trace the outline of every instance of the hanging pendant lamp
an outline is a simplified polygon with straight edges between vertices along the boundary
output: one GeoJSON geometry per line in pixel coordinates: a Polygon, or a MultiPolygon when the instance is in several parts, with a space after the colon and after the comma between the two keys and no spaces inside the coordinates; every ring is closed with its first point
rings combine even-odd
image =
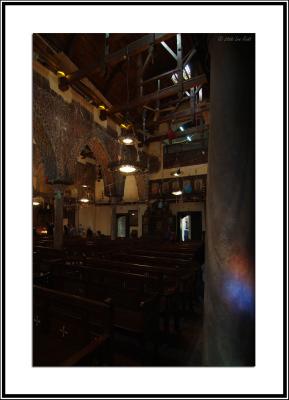
{"type": "Polygon", "coordinates": [[[120,125],[121,127],[121,132],[118,138],[119,142],[124,145],[128,146],[130,145],[134,145],[136,142],[134,133],[132,125],[127,123],[127,124],[124,123],[120,125]]]}
{"type": "Polygon", "coordinates": [[[171,192],[174,196],[178,196],[182,195],[182,190],[181,185],[179,179],[177,179],[177,180],[173,182],[172,187],[172,192],[171,192]]]}

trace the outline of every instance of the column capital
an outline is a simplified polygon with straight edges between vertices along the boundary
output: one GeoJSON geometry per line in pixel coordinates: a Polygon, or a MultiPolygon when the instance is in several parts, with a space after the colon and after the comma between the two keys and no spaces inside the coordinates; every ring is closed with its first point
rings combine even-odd
{"type": "Polygon", "coordinates": [[[54,195],[55,198],[59,198],[63,197],[65,189],[65,186],[60,184],[55,184],[57,185],[53,185],[53,189],[54,195]]]}

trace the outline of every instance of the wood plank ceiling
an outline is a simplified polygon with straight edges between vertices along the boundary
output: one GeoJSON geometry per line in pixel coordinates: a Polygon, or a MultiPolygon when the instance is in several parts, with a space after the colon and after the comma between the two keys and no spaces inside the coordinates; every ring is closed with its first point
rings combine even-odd
{"type": "MultiPolygon", "coordinates": [[[[209,80],[209,73],[207,42],[207,36],[200,34],[147,34],[143,33],[131,34],[120,33],[106,34],[43,33],[33,35],[33,51],[36,58],[54,72],[62,70],[61,55],[67,56],[76,66],[76,70],[70,71],[63,71],[67,76],[60,79],[60,88],[64,90],[70,85],[80,92],[85,98],[97,107],[103,103],[103,97],[99,96],[84,82],[84,78],[88,79],[107,101],[108,114],[119,122],[124,119],[129,111],[129,118],[139,130],[143,129],[144,110],[146,110],[146,126],[154,128],[163,120],[169,121],[178,117],[178,107],[183,101],[187,103],[190,110],[190,103],[184,95],[186,90],[206,84],[209,80]],[[173,72],[167,73],[185,65],[188,58],[191,71],[191,82],[186,81],[176,72],[183,86],[179,90],[178,85],[174,85],[171,78],[173,72]],[[140,85],[141,81],[146,82],[141,89],[140,85]],[[177,38],[182,43],[177,46],[177,38]],[[158,79],[150,79],[158,76],[158,79]]],[[[191,114],[188,110],[185,115],[185,120],[191,114]]]]}

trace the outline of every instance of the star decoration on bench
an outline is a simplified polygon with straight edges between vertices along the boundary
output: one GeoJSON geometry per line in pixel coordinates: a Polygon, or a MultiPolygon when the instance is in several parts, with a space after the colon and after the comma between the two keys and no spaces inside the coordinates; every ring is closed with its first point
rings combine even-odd
{"type": "Polygon", "coordinates": [[[63,338],[67,335],[68,335],[69,332],[66,330],[66,326],[64,325],[63,324],[61,330],[60,328],[58,332],[60,333],[63,338]]]}
{"type": "Polygon", "coordinates": [[[34,321],[37,328],[38,324],[39,326],[41,322],[38,315],[36,315],[36,318],[35,316],[34,321]]]}

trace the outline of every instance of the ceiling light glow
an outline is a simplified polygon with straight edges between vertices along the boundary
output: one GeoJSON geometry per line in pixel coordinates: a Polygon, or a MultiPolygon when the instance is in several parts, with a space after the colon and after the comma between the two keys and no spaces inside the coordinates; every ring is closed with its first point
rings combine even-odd
{"type": "Polygon", "coordinates": [[[122,142],[127,145],[134,143],[133,142],[133,140],[131,138],[127,137],[125,138],[123,138],[122,142]]]}
{"type": "Polygon", "coordinates": [[[131,173],[136,171],[136,167],[132,165],[122,165],[119,167],[119,171],[125,173],[131,173]]]}

